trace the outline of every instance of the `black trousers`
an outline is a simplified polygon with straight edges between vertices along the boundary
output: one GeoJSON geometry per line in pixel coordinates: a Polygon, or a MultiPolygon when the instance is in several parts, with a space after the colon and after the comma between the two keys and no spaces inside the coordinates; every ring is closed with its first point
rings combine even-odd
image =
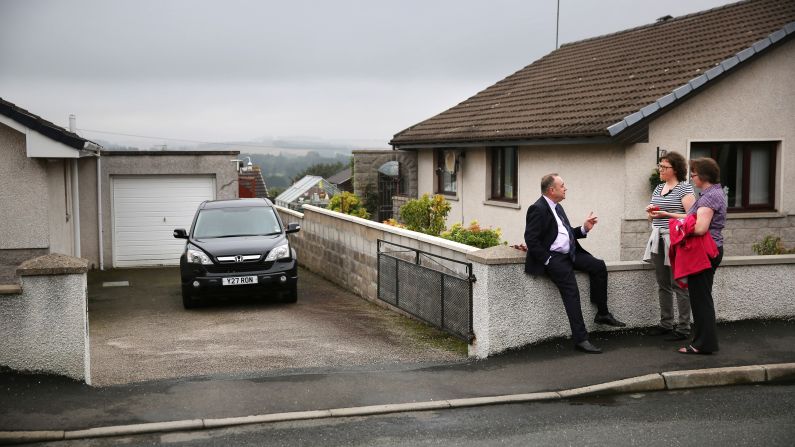
{"type": "Polygon", "coordinates": [[[585,251],[578,251],[574,260],[568,255],[553,252],[552,256],[545,268],[546,273],[557,287],[561,295],[570,325],[574,342],[579,343],[588,339],[588,335],[582,313],[580,296],[574,272],[581,271],[588,273],[590,282],[590,301],[597,306],[598,314],[608,314],[607,299],[607,271],[604,261],[594,257],[585,251]]]}
{"type": "Polygon", "coordinates": [[[719,255],[711,260],[712,267],[697,274],[688,276],[688,283],[693,319],[693,340],[691,345],[698,350],[704,352],[714,352],[719,350],[717,335],[716,318],[712,290],[714,274],[722,259],[723,253],[723,247],[718,247],[719,255]]]}

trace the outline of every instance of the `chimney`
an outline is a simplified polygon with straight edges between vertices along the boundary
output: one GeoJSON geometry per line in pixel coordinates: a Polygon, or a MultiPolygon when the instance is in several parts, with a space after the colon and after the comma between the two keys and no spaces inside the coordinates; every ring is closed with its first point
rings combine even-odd
{"type": "Polygon", "coordinates": [[[76,133],[76,117],[74,114],[70,114],[69,117],[69,131],[73,133],[76,133]]]}

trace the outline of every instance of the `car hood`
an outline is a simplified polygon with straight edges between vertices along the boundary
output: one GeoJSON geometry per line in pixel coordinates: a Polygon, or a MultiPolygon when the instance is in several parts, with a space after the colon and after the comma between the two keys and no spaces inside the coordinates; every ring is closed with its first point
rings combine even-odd
{"type": "Polygon", "coordinates": [[[275,247],[288,241],[283,234],[268,236],[253,236],[199,239],[192,239],[191,243],[200,248],[213,257],[238,255],[257,254],[265,255],[275,247]]]}

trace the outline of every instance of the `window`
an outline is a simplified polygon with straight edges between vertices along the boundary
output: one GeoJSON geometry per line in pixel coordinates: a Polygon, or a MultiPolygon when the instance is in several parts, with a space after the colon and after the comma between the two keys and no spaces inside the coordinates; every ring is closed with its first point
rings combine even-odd
{"type": "Polygon", "coordinates": [[[457,186],[456,181],[457,173],[457,158],[456,151],[438,149],[435,154],[436,158],[437,192],[444,195],[457,196],[457,186]]]}
{"type": "Polygon", "coordinates": [[[716,160],[720,168],[720,179],[723,186],[728,188],[728,211],[743,211],[774,210],[776,159],[776,148],[777,142],[769,141],[761,142],[705,142],[691,143],[691,158],[710,157],[716,160]]]}
{"type": "Polygon", "coordinates": [[[516,147],[496,147],[489,149],[491,153],[491,199],[512,202],[517,202],[517,151],[516,147]]]}

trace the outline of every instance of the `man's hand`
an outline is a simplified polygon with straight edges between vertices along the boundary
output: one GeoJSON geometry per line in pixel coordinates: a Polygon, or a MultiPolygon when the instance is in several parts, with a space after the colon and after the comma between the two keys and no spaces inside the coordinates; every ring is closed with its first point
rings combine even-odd
{"type": "Polygon", "coordinates": [[[583,229],[584,228],[586,232],[588,232],[597,224],[598,220],[598,216],[597,216],[591,211],[588,216],[587,216],[583,225],[583,229]]]}

